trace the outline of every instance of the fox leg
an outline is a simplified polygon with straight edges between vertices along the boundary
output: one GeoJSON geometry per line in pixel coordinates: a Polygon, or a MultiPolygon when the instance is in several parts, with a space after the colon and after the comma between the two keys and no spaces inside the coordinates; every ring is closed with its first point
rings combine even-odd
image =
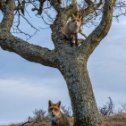
{"type": "Polygon", "coordinates": [[[78,46],[78,40],[77,42],[78,38],[77,40],[78,36],[77,38],[77,33],[73,35],[72,38],[71,42],[72,46],[78,46]]]}
{"type": "Polygon", "coordinates": [[[78,46],[78,36],[76,32],[75,37],[75,45],[78,46]]]}
{"type": "Polygon", "coordinates": [[[73,35],[72,34],[70,43],[72,47],[75,46],[75,42],[76,44],[75,39],[75,35],[73,35]]]}

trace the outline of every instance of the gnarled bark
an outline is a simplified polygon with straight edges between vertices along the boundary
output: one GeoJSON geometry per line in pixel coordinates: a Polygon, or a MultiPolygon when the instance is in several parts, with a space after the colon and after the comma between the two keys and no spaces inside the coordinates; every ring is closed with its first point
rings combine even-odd
{"type": "Polygon", "coordinates": [[[41,46],[31,44],[17,37],[13,36],[10,32],[11,27],[13,23],[14,16],[15,4],[15,0],[10,0],[7,2],[3,2],[2,10],[4,15],[3,19],[0,24],[0,44],[1,48],[8,51],[13,52],[19,55],[25,59],[34,62],[39,63],[43,65],[52,67],[56,67],[57,65],[56,61],[57,55],[55,50],[50,50],[46,48],[40,47],[41,46]]]}
{"type": "Polygon", "coordinates": [[[66,60],[60,61],[59,69],[64,77],[66,81],[69,92],[70,97],[71,99],[72,107],[75,119],[75,126],[97,126],[99,125],[101,121],[100,118],[96,104],[95,98],[94,96],[92,87],[87,70],[87,59],[83,57],[79,57],[73,56],[71,59],[71,55],[67,56],[68,57],[66,60]],[[67,60],[68,58],[69,60],[69,61],[67,60]]]}
{"type": "Polygon", "coordinates": [[[0,40],[0,44],[2,49],[12,52],[13,52],[19,55],[25,59],[30,61],[33,62],[39,63],[43,65],[53,67],[57,67],[57,61],[56,63],[57,55],[57,54],[55,50],[50,50],[46,48],[44,48],[40,46],[31,44],[19,38],[15,37],[10,34],[8,34],[7,38],[3,39],[5,40],[0,40]]]}

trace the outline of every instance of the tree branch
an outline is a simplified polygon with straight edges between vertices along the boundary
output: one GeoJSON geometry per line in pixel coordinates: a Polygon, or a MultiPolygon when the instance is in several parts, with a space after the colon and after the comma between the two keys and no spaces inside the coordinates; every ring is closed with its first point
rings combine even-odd
{"type": "MultiPolygon", "coordinates": [[[[85,41],[86,41],[87,44],[88,42],[87,46],[87,50],[85,51],[88,51],[88,55],[90,55],[94,50],[100,42],[107,34],[108,33],[111,26],[113,14],[113,8],[115,4],[116,0],[105,0],[105,3],[103,9],[103,14],[102,19],[100,23],[93,32],[89,35],[85,41]]],[[[82,52],[83,51],[85,50],[82,50],[86,48],[82,46],[85,46],[82,44],[80,48],[81,48],[82,52]]]]}
{"type": "Polygon", "coordinates": [[[43,65],[53,67],[57,67],[56,62],[57,53],[53,50],[48,50],[50,49],[45,48],[35,45],[29,43],[23,40],[18,38],[11,35],[9,35],[8,38],[7,38],[4,40],[0,40],[0,44],[1,48],[8,51],[13,52],[19,55],[25,59],[30,61],[33,62],[39,63],[43,65]]]}
{"type": "Polygon", "coordinates": [[[13,23],[14,15],[13,14],[15,7],[15,1],[14,0],[10,0],[6,2],[3,1],[2,4],[3,2],[3,6],[2,10],[4,15],[1,23],[0,24],[0,30],[3,32],[10,32],[11,27],[13,23]]]}
{"type": "Polygon", "coordinates": [[[51,5],[52,5],[57,12],[59,12],[61,8],[60,3],[61,5],[61,0],[49,0],[51,5]]]}
{"type": "Polygon", "coordinates": [[[99,3],[95,4],[91,1],[89,0],[85,0],[88,5],[86,8],[82,9],[83,11],[84,9],[84,17],[88,16],[89,14],[93,13],[103,4],[102,1],[102,0],[99,1],[99,3]]]}
{"type": "Polygon", "coordinates": [[[91,0],[85,0],[86,3],[90,6],[94,4],[91,0]]]}

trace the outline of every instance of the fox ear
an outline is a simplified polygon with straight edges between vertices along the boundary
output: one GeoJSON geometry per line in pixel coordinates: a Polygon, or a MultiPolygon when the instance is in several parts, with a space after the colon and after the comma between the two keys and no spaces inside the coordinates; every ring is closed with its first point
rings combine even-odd
{"type": "Polygon", "coordinates": [[[82,16],[80,15],[78,15],[78,19],[82,20],[82,16]]]}
{"type": "Polygon", "coordinates": [[[50,106],[52,105],[52,101],[50,99],[48,102],[49,107],[50,106]]]}
{"type": "Polygon", "coordinates": [[[58,107],[62,106],[61,105],[61,101],[60,101],[57,103],[58,107]]]}

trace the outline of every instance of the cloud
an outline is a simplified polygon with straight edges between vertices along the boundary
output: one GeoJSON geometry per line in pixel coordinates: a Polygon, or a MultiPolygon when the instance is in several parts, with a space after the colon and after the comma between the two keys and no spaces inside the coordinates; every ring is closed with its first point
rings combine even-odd
{"type": "Polygon", "coordinates": [[[95,94],[98,105],[99,106],[107,102],[107,97],[111,96],[115,104],[116,108],[118,108],[121,103],[126,103],[125,96],[126,98],[125,94],[126,84],[125,86],[126,80],[125,76],[126,64],[126,41],[125,43],[126,38],[124,33],[126,32],[125,25],[125,19],[121,19],[119,23],[115,22],[114,22],[110,31],[106,37],[99,45],[91,56],[88,62],[88,67],[89,73],[95,94]]]}
{"type": "Polygon", "coordinates": [[[58,70],[53,68],[47,67],[40,64],[35,63],[31,62],[28,61],[13,53],[8,52],[6,51],[0,50],[0,69],[1,67],[0,71],[0,75],[1,75],[0,77],[13,77],[15,76],[15,78],[18,77],[27,77],[25,76],[30,77],[32,76],[33,78],[36,77],[44,79],[48,79],[50,77],[52,78],[57,76],[60,75],[58,70]]]}
{"type": "Polygon", "coordinates": [[[66,87],[63,83],[65,82],[61,81],[60,80],[60,84],[56,78],[49,80],[36,80],[39,78],[35,78],[33,79],[32,77],[28,79],[29,78],[11,78],[7,77],[9,78],[3,78],[5,79],[0,78],[0,93],[1,91],[0,100],[1,101],[0,108],[0,114],[1,112],[0,119],[0,123],[15,122],[15,120],[19,122],[25,120],[30,114],[31,116],[33,111],[36,107],[38,109],[43,107],[43,108],[47,110],[47,104],[49,99],[51,99],[54,101],[58,101],[61,99],[63,103],[66,103],[66,105],[70,105],[69,101],[68,92],[66,87]],[[63,94],[61,95],[58,94],[63,94]]]}
{"type": "Polygon", "coordinates": [[[116,18],[114,18],[113,24],[116,25],[125,26],[126,24],[126,16],[120,16],[119,20],[118,21],[114,19],[116,18]]]}
{"type": "Polygon", "coordinates": [[[99,108],[106,104],[108,100],[108,97],[111,97],[114,104],[114,109],[117,111],[119,108],[121,104],[125,104],[126,102],[125,103],[125,98],[126,96],[123,94],[126,92],[119,92],[112,90],[114,91],[110,90],[107,90],[107,88],[104,89],[104,87],[101,89],[102,88],[98,89],[94,89],[95,95],[95,96],[97,99],[96,100],[99,108]]]}
{"type": "MultiPolygon", "coordinates": [[[[33,78],[26,79],[28,78],[20,78],[16,79],[18,78],[13,79],[7,78],[9,79],[5,78],[7,79],[0,79],[0,91],[3,95],[8,96],[6,95],[11,96],[9,95],[15,96],[13,95],[17,96],[18,94],[18,96],[23,98],[24,99],[26,97],[32,97],[32,99],[39,98],[46,99],[50,97],[53,97],[53,94],[55,97],[57,94],[57,96],[57,98],[61,97],[58,95],[59,93],[64,94],[65,91],[65,94],[67,94],[67,89],[65,85],[63,85],[63,79],[62,82],[60,80],[60,84],[58,81],[61,79],[57,80],[56,78],[49,80],[51,79],[47,80],[42,79],[44,80],[35,80],[39,78],[37,78],[31,79],[33,78]],[[64,87],[64,90],[62,90],[63,88],[61,87],[64,87]],[[38,84],[34,83],[37,82],[38,84]]],[[[62,95],[62,99],[63,98],[66,96],[64,95],[62,95]]]]}

